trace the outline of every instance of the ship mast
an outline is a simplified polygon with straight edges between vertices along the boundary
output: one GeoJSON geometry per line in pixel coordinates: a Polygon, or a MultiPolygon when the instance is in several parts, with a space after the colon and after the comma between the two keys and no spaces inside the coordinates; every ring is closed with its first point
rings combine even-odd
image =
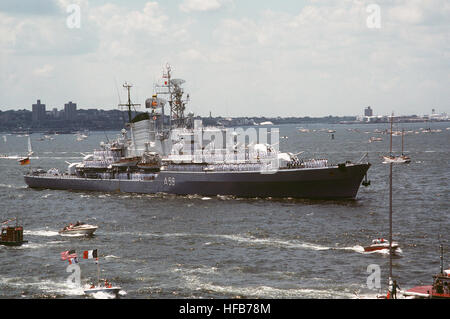
{"type": "Polygon", "coordinates": [[[170,129],[174,123],[176,127],[181,127],[184,125],[185,119],[184,111],[189,100],[189,94],[187,94],[185,99],[183,98],[184,92],[183,88],[181,86],[185,81],[181,79],[172,79],[171,74],[171,67],[168,63],[163,73],[163,77],[164,81],[162,85],[156,85],[157,91],[157,95],[168,95],[168,101],[170,108],[169,125],[170,129]]]}
{"type": "Polygon", "coordinates": [[[135,104],[131,103],[130,92],[130,88],[131,90],[132,85],[125,82],[123,85],[123,87],[127,89],[128,97],[128,102],[125,104],[119,104],[119,106],[127,106],[128,110],[128,113],[129,123],[131,123],[132,119],[131,107],[134,106],[138,106],[141,104],[135,104]]]}

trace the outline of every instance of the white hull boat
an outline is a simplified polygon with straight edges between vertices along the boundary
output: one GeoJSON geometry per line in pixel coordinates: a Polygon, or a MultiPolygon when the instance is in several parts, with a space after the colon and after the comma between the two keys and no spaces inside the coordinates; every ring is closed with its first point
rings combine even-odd
{"type": "Polygon", "coordinates": [[[60,235],[80,235],[91,236],[97,230],[98,226],[97,226],[85,224],[82,225],[69,227],[71,226],[66,227],[62,230],[58,231],[60,235]]]}
{"type": "Polygon", "coordinates": [[[84,290],[84,293],[87,294],[92,294],[100,292],[102,292],[117,295],[121,289],[121,287],[116,286],[114,287],[97,287],[91,288],[84,290]]]}

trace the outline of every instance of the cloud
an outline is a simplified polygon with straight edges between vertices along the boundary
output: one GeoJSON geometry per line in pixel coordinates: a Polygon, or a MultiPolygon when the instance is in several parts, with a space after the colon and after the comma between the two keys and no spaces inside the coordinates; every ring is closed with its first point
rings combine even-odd
{"type": "Polygon", "coordinates": [[[222,9],[234,3],[230,0],[196,1],[183,1],[180,5],[149,1],[140,7],[132,6],[125,2],[100,3],[85,0],[75,2],[81,5],[81,29],[69,29],[66,25],[67,13],[65,9],[73,0],[57,0],[61,12],[52,16],[47,15],[0,13],[0,103],[27,105],[38,97],[51,97],[60,103],[70,99],[95,107],[115,107],[118,98],[115,84],[127,80],[135,85],[132,93],[143,99],[152,93],[152,87],[166,61],[173,65],[174,76],[187,79],[186,88],[192,99],[190,107],[195,113],[206,114],[210,109],[213,113],[231,116],[244,115],[271,115],[316,116],[332,114],[344,115],[359,114],[365,105],[373,105],[379,115],[394,110],[399,113],[419,112],[430,100],[438,106],[440,100],[447,109],[450,93],[445,85],[450,82],[450,37],[448,24],[450,13],[448,1],[442,0],[419,1],[413,0],[377,0],[381,9],[381,29],[367,28],[367,6],[372,1],[352,0],[339,1],[329,0],[306,1],[295,10],[283,10],[281,5],[270,8],[258,2],[249,5],[241,2],[231,11],[222,9]],[[44,77],[51,77],[53,84],[48,86],[48,81],[39,81],[44,77]],[[179,10],[185,13],[215,12],[212,14],[180,14],[179,10]]]}
{"type": "Polygon", "coordinates": [[[179,7],[181,11],[189,13],[190,12],[202,12],[213,11],[217,10],[221,8],[229,1],[223,0],[184,0],[180,5],[179,7]]]}
{"type": "MultiPolygon", "coordinates": [[[[56,8],[52,14],[44,14],[39,11],[32,10],[33,6],[25,12],[35,13],[25,15],[0,12],[0,49],[4,50],[13,54],[29,56],[41,55],[46,56],[71,55],[77,55],[92,52],[96,49],[98,44],[97,31],[86,17],[89,9],[87,2],[83,1],[79,2],[81,6],[81,12],[82,28],[69,28],[67,23],[70,13],[66,12],[67,4],[67,0],[60,0],[56,1],[43,1],[43,6],[47,5],[56,8]]],[[[23,1],[26,4],[30,1],[23,1]]]]}
{"type": "Polygon", "coordinates": [[[49,64],[46,64],[41,67],[34,69],[33,73],[37,76],[42,77],[49,77],[54,69],[54,66],[49,64]]]}
{"type": "Polygon", "coordinates": [[[390,6],[386,5],[387,13],[387,18],[391,22],[405,25],[430,25],[438,23],[448,23],[450,16],[450,3],[445,0],[430,0],[426,1],[414,0],[399,0],[390,6]]]}
{"type": "Polygon", "coordinates": [[[57,0],[38,0],[40,1],[32,0],[19,0],[21,1],[13,0],[2,0],[0,3],[0,12],[23,15],[53,15],[59,13],[61,9],[57,0]]]}

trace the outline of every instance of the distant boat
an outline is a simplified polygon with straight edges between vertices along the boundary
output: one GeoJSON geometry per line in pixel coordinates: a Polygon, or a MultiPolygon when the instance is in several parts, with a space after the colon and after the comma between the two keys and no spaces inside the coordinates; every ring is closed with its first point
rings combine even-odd
{"type": "Polygon", "coordinates": [[[264,121],[266,122],[262,122],[258,125],[262,126],[267,125],[275,125],[270,121],[264,121]]]}
{"type": "Polygon", "coordinates": [[[406,163],[406,164],[411,162],[410,156],[404,155],[404,131],[403,129],[401,133],[402,139],[402,155],[398,156],[393,156],[392,153],[392,118],[391,121],[391,152],[389,156],[383,156],[384,161],[382,162],[385,163],[395,163],[399,164],[406,163]]]}
{"type": "Polygon", "coordinates": [[[52,136],[48,135],[44,135],[42,140],[54,140],[54,138],[52,136]]]}
{"type": "Polygon", "coordinates": [[[370,137],[369,142],[369,143],[374,142],[378,142],[384,140],[380,137],[370,137]]]}
{"type": "Polygon", "coordinates": [[[23,240],[23,227],[18,224],[17,218],[12,218],[1,223],[2,225],[1,234],[0,245],[13,246],[19,246],[23,244],[23,243],[27,243],[29,241],[23,240]],[[9,223],[13,221],[17,221],[15,226],[8,226],[8,222],[9,223]]]}
{"type": "Polygon", "coordinates": [[[25,165],[30,164],[30,156],[34,154],[34,152],[32,150],[31,139],[29,135],[28,138],[28,152],[27,156],[18,159],[19,164],[21,165],[25,165]]]}

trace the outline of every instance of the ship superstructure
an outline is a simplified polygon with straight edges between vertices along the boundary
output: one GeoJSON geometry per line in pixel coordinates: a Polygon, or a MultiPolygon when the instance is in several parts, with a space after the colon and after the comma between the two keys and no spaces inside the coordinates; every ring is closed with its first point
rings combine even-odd
{"type": "Polygon", "coordinates": [[[337,165],[330,165],[326,159],[303,159],[292,153],[278,151],[279,135],[278,129],[259,128],[233,129],[221,127],[203,127],[201,120],[195,119],[193,113],[184,114],[189,100],[183,89],[184,80],[172,78],[171,66],[166,66],[161,81],[155,85],[155,93],[145,101],[146,112],[138,113],[133,119],[131,108],[136,105],[131,102],[130,95],[131,85],[127,83],[123,86],[128,90],[128,104],[120,104],[128,108],[128,122],[116,140],[106,143],[101,142],[100,149],[86,155],[80,163],[69,163],[67,172],[61,173],[55,170],[45,172],[35,171],[25,175],[25,181],[31,187],[58,189],[66,189],[147,193],[195,194],[208,196],[215,195],[231,195],[243,197],[343,198],[354,198],[370,164],[345,162],[337,165]]]}

